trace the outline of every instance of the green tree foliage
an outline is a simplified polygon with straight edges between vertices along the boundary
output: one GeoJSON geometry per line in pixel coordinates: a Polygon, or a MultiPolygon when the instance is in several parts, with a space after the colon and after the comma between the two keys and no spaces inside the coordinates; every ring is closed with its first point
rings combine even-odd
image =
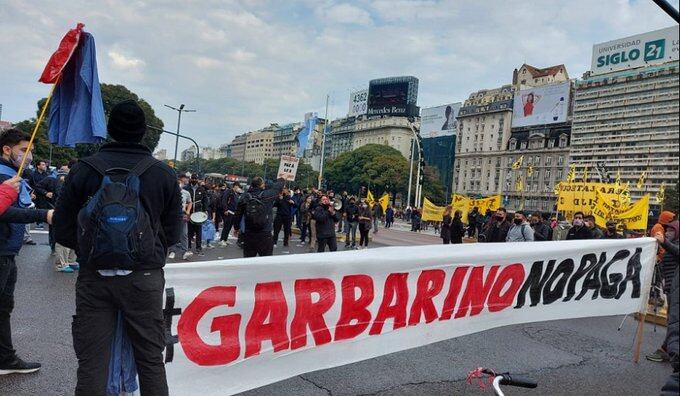
{"type": "MultiPolygon", "coordinates": [[[[335,191],[344,191],[357,196],[362,186],[370,188],[376,198],[386,192],[397,194],[407,195],[409,173],[409,161],[397,150],[389,146],[374,144],[370,144],[342,154],[335,159],[327,163],[324,175],[329,188],[335,191]]],[[[435,203],[442,204],[446,202],[443,188],[437,177],[437,173],[431,167],[426,167],[424,173],[424,184],[423,195],[435,203]]],[[[415,187],[415,168],[413,178],[415,187]]]]}
{"type": "MultiPolygon", "coordinates": [[[[98,150],[99,145],[89,144],[81,144],[73,148],[58,147],[50,144],[48,138],[49,119],[47,112],[36,136],[34,154],[34,158],[49,160],[51,151],[52,165],[57,166],[66,162],[73,158],[77,158],[87,156],[92,154],[98,150]]],[[[120,85],[101,84],[102,99],[105,112],[107,117],[114,105],[121,101],[131,99],[137,101],[145,113],[147,124],[161,128],[163,128],[163,122],[157,118],[154,111],[149,104],[125,87],[120,85]]],[[[36,121],[47,98],[42,98],[37,104],[36,117],[26,120],[20,122],[15,125],[18,129],[30,134],[34,130],[36,121]]],[[[160,138],[161,132],[149,128],[142,143],[154,151],[160,138]]]]}
{"type": "Polygon", "coordinates": [[[678,191],[679,191],[680,184],[676,182],[676,185],[669,187],[665,189],[665,198],[663,204],[663,210],[667,210],[671,211],[675,213],[679,213],[680,207],[680,203],[678,191]]]}

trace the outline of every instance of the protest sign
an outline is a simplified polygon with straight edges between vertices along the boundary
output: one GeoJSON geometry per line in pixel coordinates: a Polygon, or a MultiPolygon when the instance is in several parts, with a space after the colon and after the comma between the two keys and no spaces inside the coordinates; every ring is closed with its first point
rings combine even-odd
{"type": "Polygon", "coordinates": [[[422,221],[435,221],[442,222],[443,218],[444,207],[436,206],[430,201],[425,197],[423,201],[422,214],[422,221]]]}
{"type": "Polygon", "coordinates": [[[628,230],[646,230],[647,226],[649,207],[649,203],[650,195],[646,195],[635,203],[630,205],[624,205],[617,201],[613,202],[609,201],[605,195],[597,191],[596,194],[596,202],[592,212],[598,226],[602,227],[606,227],[607,220],[614,220],[623,225],[628,230]]]}
{"type": "Polygon", "coordinates": [[[604,196],[611,202],[618,202],[620,199],[620,195],[624,187],[615,183],[577,182],[560,182],[556,188],[558,196],[557,210],[561,212],[570,212],[581,211],[585,213],[590,213],[596,204],[596,192],[600,192],[604,196]]]}
{"type": "Polygon", "coordinates": [[[334,367],[506,325],[562,319],[625,314],[643,310],[646,305],[656,252],[656,241],[650,237],[637,239],[540,242],[529,250],[526,243],[495,244],[492,250],[485,244],[394,247],[368,250],[173,264],[166,267],[165,320],[167,328],[166,370],[171,394],[222,395],[237,393],[312,371],[334,367]]]}
{"type": "Polygon", "coordinates": [[[287,181],[294,181],[296,177],[297,170],[299,161],[298,157],[282,155],[281,157],[279,169],[277,175],[277,179],[282,178],[287,181]]]}

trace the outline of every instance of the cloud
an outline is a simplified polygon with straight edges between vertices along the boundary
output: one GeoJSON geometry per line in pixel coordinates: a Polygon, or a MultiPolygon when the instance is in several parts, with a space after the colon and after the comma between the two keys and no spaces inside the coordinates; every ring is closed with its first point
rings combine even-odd
{"type": "MultiPolygon", "coordinates": [[[[564,63],[571,77],[580,77],[590,66],[592,44],[675,25],[653,2],[618,0],[603,2],[587,0],[546,0],[539,3],[519,0],[500,2],[463,2],[455,0],[307,0],[287,1],[265,0],[210,0],[178,3],[155,0],[135,1],[109,0],[93,4],[86,0],[45,0],[36,8],[22,0],[4,0],[0,9],[0,45],[6,55],[0,65],[0,101],[3,105],[3,118],[16,122],[34,116],[37,99],[46,95],[48,88],[35,82],[64,33],[81,20],[96,39],[101,82],[123,84],[149,102],[166,125],[176,125],[176,113],[162,106],[184,104],[198,111],[182,117],[182,131],[197,139],[201,146],[224,144],[240,133],[276,123],[302,121],[305,112],[316,111],[323,115],[326,95],[331,94],[330,117],[338,117],[347,113],[349,90],[367,86],[370,79],[396,75],[414,75],[420,79],[418,105],[424,107],[464,100],[474,91],[510,83],[513,69],[525,62],[540,67],[564,63]]],[[[163,137],[159,146],[174,151],[174,139],[163,137]]]]}
{"type": "Polygon", "coordinates": [[[126,70],[134,69],[138,69],[146,64],[143,60],[134,58],[128,57],[116,51],[112,50],[108,52],[108,54],[113,66],[119,69],[126,70]]]}

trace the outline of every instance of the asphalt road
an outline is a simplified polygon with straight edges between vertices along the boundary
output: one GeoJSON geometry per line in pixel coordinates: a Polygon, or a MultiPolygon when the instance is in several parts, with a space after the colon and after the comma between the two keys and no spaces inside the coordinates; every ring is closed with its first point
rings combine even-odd
{"type": "MultiPolygon", "coordinates": [[[[653,363],[642,358],[639,364],[632,363],[633,340],[637,324],[631,317],[627,319],[621,331],[616,331],[623,317],[602,317],[559,321],[504,327],[331,369],[309,373],[247,392],[247,396],[264,395],[410,395],[493,394],[488,388],[485,392],[465,382],[467,372],[479,366],[529,375],[540,383],[536,391],[507,389],[507,394],[574,395],[594,394],[603,395],[656,395],[672,369],[668,364],[653,363]]],[[[39,246],[25,246],[18,257],[19,277],[16,293],[16,307],[13,315],[14,345],[23,358],[41,362],[44,368],[36,374],[0,376],[0,395],[71,395],[75,386],[76,361],[72,346],[70,327],[73,312],[75,275],[54,272],[45,235],[34,235],[39,246]]],[[[659,327],[655,333],[651,325],[647,325],[644,332],[643,354],[654,350],[662,342],[665,328],[659,327]]],[[[378,248],[380,240],[395,243],[412,240],[408,231],[390,231],[380,230],[371,246],[378,248]]],[[[209,250],[203,259],[239,257],[241,252],[236,246],[209,250]]],[[[306,248],[295,246],[285,249],[279,244],[275,254],[301,253],[306,248]]]]}

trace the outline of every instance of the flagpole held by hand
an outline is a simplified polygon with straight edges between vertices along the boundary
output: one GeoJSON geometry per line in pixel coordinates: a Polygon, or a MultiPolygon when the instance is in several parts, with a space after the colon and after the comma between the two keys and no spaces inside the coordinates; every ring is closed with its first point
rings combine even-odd
{"type": "MultiPolygon", "coordinates": [[[[33,131],[26,151],[30,151],[33,145],[36,136],[43,119],[52,97],[55,89],[60,80],[58,78],[57,80],[53,85],[42,108],[42,109],[33,131]]],[[[27,157],[27,155],[24,155],[21,162],[18,170],[17,175],[22,175],[27,157]]]]}

